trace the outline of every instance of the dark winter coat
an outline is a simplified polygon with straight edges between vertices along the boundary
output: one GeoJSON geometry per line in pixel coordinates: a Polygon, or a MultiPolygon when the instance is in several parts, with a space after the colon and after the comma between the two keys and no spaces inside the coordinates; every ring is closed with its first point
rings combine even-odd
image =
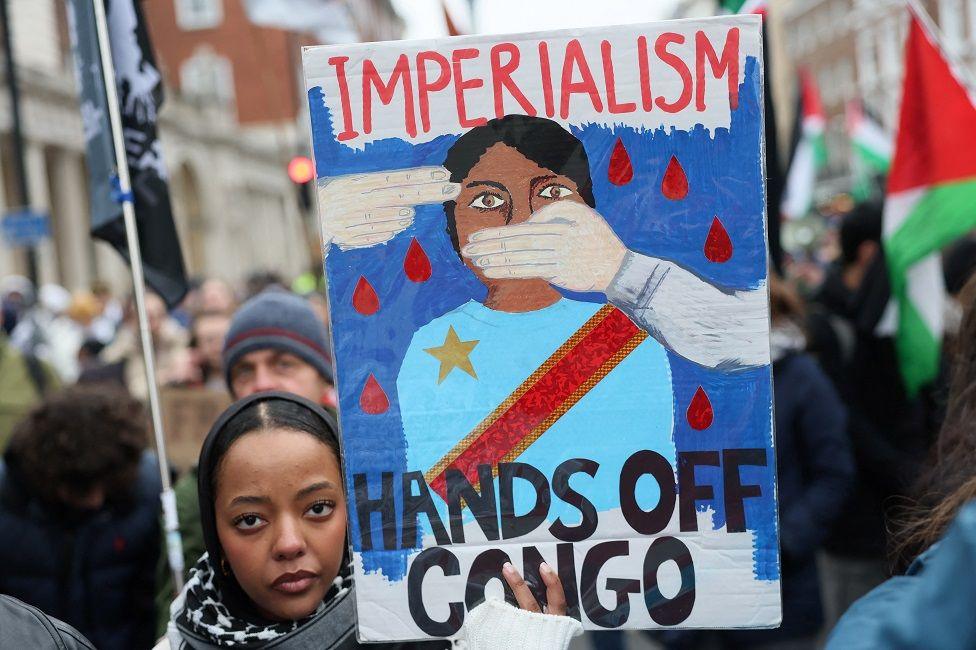
{"type": "Polygon", "coordinates": [[[885,555],[886,545],[885,510],[897,495],[905,494],[916,478],[936,429],[936,412],[927,393],[914,398],[908,396],[902,384],[893,338],[876,336],[875,331],[888,299],[887,273],[883,258],[879,257],[857,292],[851,292],[844,287],[837,272],[832,273],[825,282],[811,315],[811,349],[833,382],[848,411],[848,434],[854,455],[857,474],[853,489],[826,542],[828,551],[843,557],[876,559],[885,555]]]}
{"type": "Polygon", "coordinates": [[[828,650],[913,650],[919,648],[937,648],[941,650],[966,650],[976,647],[976,616],[973,611],[973,604],[976,600],[976,502],[971,502],[962,508],[945,537],[916,559],[905,575],[891,578],[854,603],[835,628],[826,646],[828,650]]]}
{"type": "Polygon", "coordinates": [[[38,609],[11,597],[0,594],[0,648],[30,648],[34,650],[96,650],[93,646],[74,628],[56,619],[51,618],[38,609]]]}
{"type": "Polygon", "coordinates": [[[153,598],[155,569],[160,546],[158,515],[160,481],[154,454],[146,452],[141,461],[136,482],[130,498],[115,500],[97,511],[80,516],[43,503],[30,489],[15,458],[8,456],[0,468],[0,592],[16,597],[75,627],[101,650],[150,648],[153,644],[154,618],[153,598]]]}
{"type": "Polygon", "coordinates": [[[853,457],[846,432],[846,410],[829,380],[814,360],[804,353],[791,353],[773,364],[775,405],[777,469],[784,618],[780,633],[796,637],[817,633],[822,623],[819,584],[815,555],[843,507],[852,487],[855,473],[853,457]]]}

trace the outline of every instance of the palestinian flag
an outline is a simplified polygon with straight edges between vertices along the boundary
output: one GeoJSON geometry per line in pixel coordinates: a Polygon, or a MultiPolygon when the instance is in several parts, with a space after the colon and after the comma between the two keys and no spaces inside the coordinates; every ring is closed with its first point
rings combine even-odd
{"type": "Polygon", "coordinates": [[[806,216],[812,206],[814,185],[818,171],[826,164],[826,150],[824,137],[825,117],[816,84],[811,74],[805,70],[801,70],[798,103],[794,128],[794,138],[781,207],[783,217],[789,219],[798,219],[806,216]]]}
{"type": "Polygon", "coordinates": [[[737,14],[765,14],[768,7],[768,0],[720,0],[721,9],[728,13],[737,14]]]}
{"type": "Polygon", "coordinates": [[[851,165],[853,174],[852,195],[858,202],[870,199],[874,194],[878,178],[887,174],[890,166],[893,146],[890,134],[886,132],[878,120],[865,109],[860,101],[855,100],[848,103],[846,110],[846,118],[847,130],[851,145],[851,165]]]}
{"type": "Polygon", "coordinates": [[[937,376],[943,327],[944,283],[941,272],[940,249],[976,227],[976,105],[950,67],[949,63],[917,17],[913,14],[906,45],[904,86],[895,149],[888,181],[883,242],[891,279],[892,296],[898,306],[896,345],[903,378],[910,395],[937,376]]]}

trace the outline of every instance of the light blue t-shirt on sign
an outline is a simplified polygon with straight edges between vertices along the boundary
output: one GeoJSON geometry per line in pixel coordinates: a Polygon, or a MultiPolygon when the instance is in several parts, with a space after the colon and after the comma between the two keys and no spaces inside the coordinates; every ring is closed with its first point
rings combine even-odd
{"type": "MultiPolygon", "coordinates": [[[[498,406],[603,305],[564,298],[548,307],[531,312],[513,313],[493,310],[473,300],[425,325],[414,334],[397,378],[397,387],[407,448],[407,469],[426,472],[498,406]],[[456,367],[438,384],[441,362],[426,350],[444,345],[452,326],[460,341],[478,341],[468,355],[477,378],[456,367]]],[[[601,464],[594,479],[580,473],[571,480],[572,487],[587,497],[599,512],[619,508],[619,473],[625,461],[636,451],[646,449],[658,452],[674,464],[675,452],[672,434],[673,402],[670,369],[665,349],[652,338],[646,339],[515,460],[538,468],[550,481],[556,466],[571,458],[588,458],[601,464]]],[[[548,521],[561,517],[567,526],[580,523],[580,511],[553,497],[548,521]]],[[[534,492],[525,481],[516,479],[515,506],[517,515],[527,512],[534,504],[534,492]]],[[[638,483],[638,502],[648,510],[658,502],[658,485],[647,477],[638,483]]],[[[434,493],[434,498],[446,526],[446,504],[434,493]]],[[[419,519],[426,535],[431,531],[425,517],[419,519]]],[[[472,518],[465,509],[465,522],[472,518]]]]}

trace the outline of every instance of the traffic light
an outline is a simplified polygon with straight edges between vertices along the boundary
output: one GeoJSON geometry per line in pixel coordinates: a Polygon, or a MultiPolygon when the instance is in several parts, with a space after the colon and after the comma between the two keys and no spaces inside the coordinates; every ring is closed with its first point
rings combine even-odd
{"type": "Polygon", "coordinates": [[[312,205],[311,186],[315,178],[314,162],[307,156],[299,155],[294,157],[289,161],[287,170],[289,178],[298,186],[299,198],[299,203],[305,211],[311,210],[312,205]]]}

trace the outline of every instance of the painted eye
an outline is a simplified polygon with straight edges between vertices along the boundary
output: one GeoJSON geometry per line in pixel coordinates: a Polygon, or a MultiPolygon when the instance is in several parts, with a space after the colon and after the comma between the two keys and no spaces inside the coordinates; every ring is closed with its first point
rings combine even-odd
{"type": "Polygon", "coordinates": [[[235,520],[234,524],[237,529],[246,531],[259,529],[264,521],[259,515],[249,513],[240,516],[235,520]]]}
{"type": "Polygon", "coordinates": [[[546,186],[538,192],[538,196],[551,199],[556,199],[563,198],[574,193],[566,186],[554,183],[546,186]]]}
{"type": "Polygon", "coordinates": [[[329,516],[334,511],[334,504],[326,501],[321,501],[313,504],[305,511],[310,515],[317,518],[324,518],[329,516]]]}
{"type": "Polygon", "coordinates": [[[472,207],[484,210],[491,210],[498,209],[507,202],[504,199],[496,194],[494,194],[487,192],[483,192],[475,197],[469,204],[469,207],[472,207]]]}

